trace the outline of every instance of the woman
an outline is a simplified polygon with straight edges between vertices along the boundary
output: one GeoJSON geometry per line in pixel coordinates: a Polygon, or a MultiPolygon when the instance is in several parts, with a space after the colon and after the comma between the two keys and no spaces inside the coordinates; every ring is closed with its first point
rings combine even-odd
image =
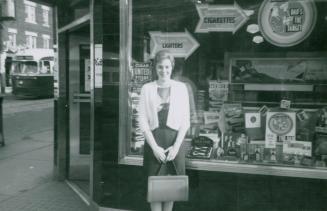
{"type": "MultiPolygon", "coordinates": [[[[186,133],[190,125],[190,117],[189,98],[187,89],[184,83],[172,80],[171,76],[175,61],[173,56],[167,51],[158,51],[154,59],[154,66],[158,79],[152,82],[146,84],[142,87],[139,108],[139,117],[140,127],[144,134],[146,141],[144,149],[144,165],[147,176],[175,174],[181,175],[185,174],[185,153],[183,147],[183,141],[186,133]]],[[[168,211],[172,210],[173,202],[156,202],[150,204],[152,211],[168,211]]]]}

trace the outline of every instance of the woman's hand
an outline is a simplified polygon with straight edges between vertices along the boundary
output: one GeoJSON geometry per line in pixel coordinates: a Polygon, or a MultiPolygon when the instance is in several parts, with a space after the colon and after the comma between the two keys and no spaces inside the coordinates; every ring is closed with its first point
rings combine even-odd
{"type": "Polygon", "coordinates": [[[174,160],[179,150],[179,147],[178,147],[174,145],[166,149],[166,153],[167,151],[168,153],[166,160],[166,161],[170,161],[174,160]]]}
{"type": "Polygon", "coordinates": [[[153,151],[153,153],[157,160],[161,163],[165,163],[166,161],[166,156],[165,151],[162,147],[158,146],[157,146],[152,149],[153,151]]]}

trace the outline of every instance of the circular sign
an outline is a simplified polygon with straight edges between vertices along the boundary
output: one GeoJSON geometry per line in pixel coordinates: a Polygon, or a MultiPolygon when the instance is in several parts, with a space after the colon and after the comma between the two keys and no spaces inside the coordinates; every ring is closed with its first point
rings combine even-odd
{"type": "Polygon", "coordinates": [[[317,17],[316,7],[314,3],[310,0],[306,1],[300,0],[265,0],[262,4],[259,10],[258,21],[259,27],[261,32],[266,40],[272,44],[278,46],[282,47],[286,47],[293,46],[301,42],[309,36],[313,29],[315,25],[317,17]]]}
{"type": "Polygon", "coordinates": [[[271,131],[276,134],[280,136],[284,135],[288,133],[292,130],[293,126],[293,122],[290,116],[284,113],[277,113],[273,115],[272,115],[270,119],[268,121],[268,126],[271,131]]]}

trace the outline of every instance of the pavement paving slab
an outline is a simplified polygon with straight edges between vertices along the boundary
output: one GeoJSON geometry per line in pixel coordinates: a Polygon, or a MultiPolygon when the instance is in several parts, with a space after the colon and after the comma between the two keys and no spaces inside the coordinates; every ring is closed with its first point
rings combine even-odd
{"type": "Polygon", "coordinates": [[[0,173],[1,171],[0,180],[0,194],[9,195],[14,196],[22,192],[24,192],[34,188],[39,185],[47,182],[52,180],[53,174],[53,168],[52,161],[46,160],[43,161],[41,160],[25,159],[28,154],[32,154],[35,152],[30,152],[27,154],[25,154],[25,157],[16,157],[0,161],[0,173]]]}
{"type": "MultiPolygon", "coordinates": [[[[3,147],[0,147],[0,161],[15,156],[21,155],[25,153],[37,151],[39,149],[51,146],[53,146],[53,143],[49,142],[50,136],[51,138],[52,131],[43,131],[39,133],[35,133],[27,136],[22,136],[20,140],[14,140],[10,142],[3,147]]],[[[52,156],[53,152],[52,153],[47,155],[47,156],[40,157],[40,159],[45,159],[49,160],[52,156]]]]}
{"type": "Polygon", "coordinates": [[[0,210],[3,211],[88,211],[89,208],[69,186],[64,182],[50,181],[31,190],[23,193],[17,196],[5,200],[0,203],[0,210]]]}
{"type": "Polygon", "coordinates": [[[2,194],[0,194],[0,203],[5,200],[10,198],[11,197],[13,196],[2,194]]]}

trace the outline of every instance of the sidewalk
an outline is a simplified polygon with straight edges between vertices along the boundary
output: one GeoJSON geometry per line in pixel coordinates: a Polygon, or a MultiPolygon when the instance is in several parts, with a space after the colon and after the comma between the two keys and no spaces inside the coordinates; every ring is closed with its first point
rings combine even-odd
{"type": "MultiPolygon", "coordinates": [[[[76,193],[64,182],[53,181],[53,132],[52,128],[47,128],[39,131],[31,132],[28,134],[19,134],[14,136],[10,136],[9,139],[17,139],[12,141],[4,147],[0,147],[0,210],[5,211],[88,211],[88,207],[76,193]]],[[[4,115],[16,115],[16,112],[24,112],[27,107],[31,108],[29,103],[22,101],[21,103],[15,104],[4,104],[5,108],[4,115]]],[[[47,103],[32,106],[34,110],[42,109],[47,107],[47,103]]],[[[18,131],[21,133],[25,133],[25,131],[18,131]]]]}
{"type": "Polygon", "coordinates": [[[27,191],[14,197],[8,199],[0,202],[0,211],[18,211],[20,210],[25,211],[86,211],[89,209],[84,202],[80,199],[78,195],[71,190],[65,183],[61,182],[50,181],[35,188],[27,191]]]}

